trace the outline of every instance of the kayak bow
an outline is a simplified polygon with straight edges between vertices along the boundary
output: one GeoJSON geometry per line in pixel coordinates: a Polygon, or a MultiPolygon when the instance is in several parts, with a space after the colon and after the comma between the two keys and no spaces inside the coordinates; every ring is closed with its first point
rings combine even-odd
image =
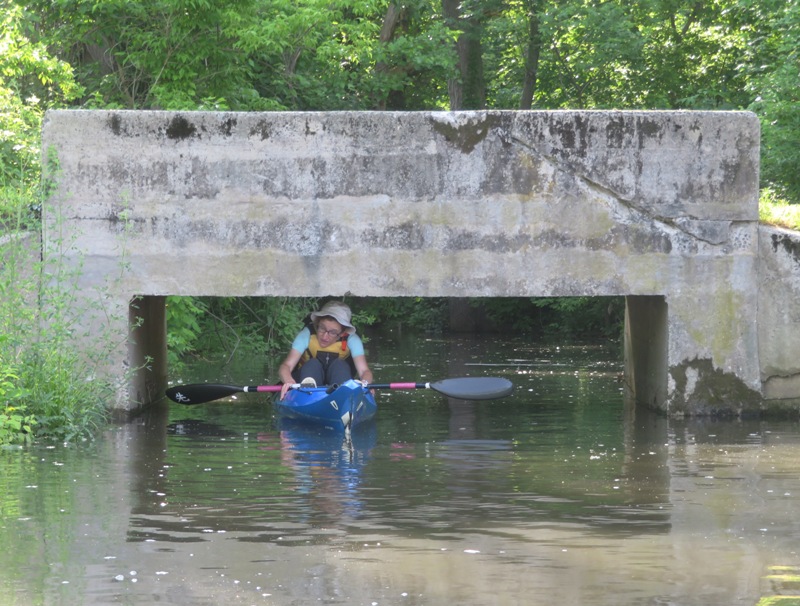
{"type": "Polygon", "coordinates": [[[338,429],[348,430],[374,417],[377,411],[377,406],[374,398],[367,387],[354,380],[349,380],[339,386],[304,387],[300,386],[288,391],[283,400],[275,398],[275,406],[279,413],[287,417],[312,421],[338,429]]]}

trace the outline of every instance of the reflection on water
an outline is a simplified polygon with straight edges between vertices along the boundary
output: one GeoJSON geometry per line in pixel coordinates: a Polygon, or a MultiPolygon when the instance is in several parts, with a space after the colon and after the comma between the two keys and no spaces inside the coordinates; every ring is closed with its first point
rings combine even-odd
{"type": "Polygon", "coordinates": [[[456,402],[429,390],[381,392],[377,420],[355,430],[349,441],[340,433],[274,418],[270,400],[257,394],[202,406],[163,406],[128,426],[117,427],[96,444],[0,452],[1,513],[0,598],[1,604],[238,604],[575,604],[753,604],[776,589],[766,578],[774,566],[799,567],[800,435],[796,422],[669,421],[646,412],[626,410],[622,402],[619,353],[606,346],[536,347],[526,343],[441,340],[389,344],[370,352],[379,381],[431,381],[449,376],[494,375],[511,377],[516,386],[513,397],[492,402],[456,402]]]}

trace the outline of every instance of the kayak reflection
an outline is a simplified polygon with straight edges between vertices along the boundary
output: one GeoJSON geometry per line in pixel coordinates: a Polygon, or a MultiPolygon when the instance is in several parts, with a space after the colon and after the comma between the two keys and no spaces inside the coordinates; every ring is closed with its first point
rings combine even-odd
{"type": "Polygon", "coordinates": [[[361,474],[377,441],[377,429],[374,421],[368,421],[361,424],[348,434],[322,427],[317,423],[287,418],[277,419],[281,448],[281,463],[292,470],[295,481],[293,489],[299,495],[303,495],[309,499],[309,510],[312,516],[320,514],[338,519],[342,516],[353,519],[364,509],[360,494],[361,474]]]}

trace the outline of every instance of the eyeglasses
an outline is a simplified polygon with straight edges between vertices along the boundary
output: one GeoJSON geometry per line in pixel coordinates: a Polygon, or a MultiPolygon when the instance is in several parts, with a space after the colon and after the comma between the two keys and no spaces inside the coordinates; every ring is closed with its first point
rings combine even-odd
{"type": "Polygon", "coordinates": [[[321,326],[316,329],[317,334],[320,336],[326,335],[332,338],[338,338],[342,333],[342,331],[336,330],[326,330],[321,326]]]}

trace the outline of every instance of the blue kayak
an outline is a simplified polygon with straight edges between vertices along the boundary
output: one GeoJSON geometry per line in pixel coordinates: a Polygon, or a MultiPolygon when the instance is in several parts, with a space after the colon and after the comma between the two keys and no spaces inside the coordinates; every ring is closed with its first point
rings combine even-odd
{"type": "Polygon", "coordinates": [[[377,407],[374,397],[362,384],[353,380],[349,380],[340,386],[300,387],[289,390],[283,400],[275,398],[275,406],[279,413],[287,417],[312,421],[337,429],[349,430],[374,417],[377,411],[377,407]]]}

